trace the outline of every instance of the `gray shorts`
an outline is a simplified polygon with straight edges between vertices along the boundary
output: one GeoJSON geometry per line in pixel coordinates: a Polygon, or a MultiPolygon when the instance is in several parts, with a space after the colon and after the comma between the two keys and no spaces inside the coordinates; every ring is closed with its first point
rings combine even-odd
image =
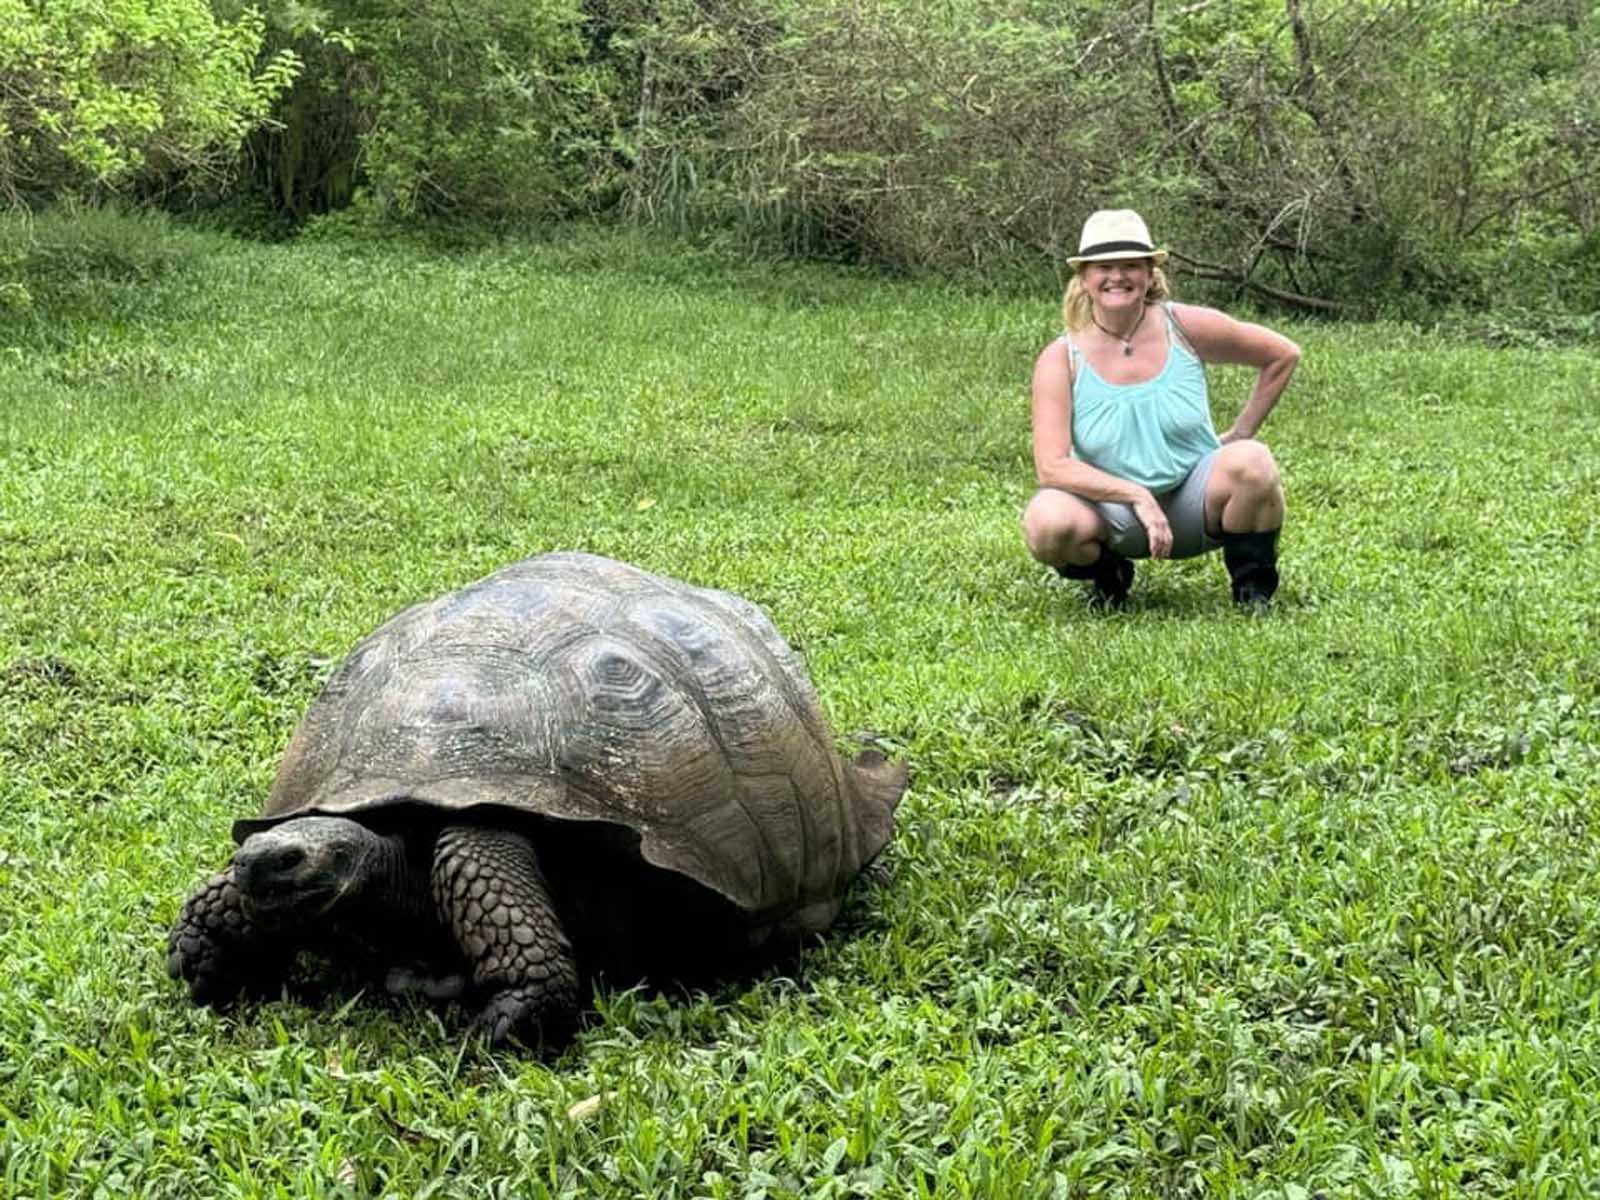
{"type": "MultiPolygon", "coordinates": [[[[1213,450],[1200,460],[1186,478],[1176,488],[1155,497],[1167,518],[1172,531],[1173,543],[1170,557],[1175,559],[1193,557],[1218,549],[1222,544],[1208,535],[1205,529],[1205,496],[1207,484],[1218,450],[1213,450]]],[[[1148,558],[1149,550],[1146,532],[1131,506],[1118,502],[1090,502],[1106,524],[1107,543],[1112,550],[1128,558],[1148,558]]]]}

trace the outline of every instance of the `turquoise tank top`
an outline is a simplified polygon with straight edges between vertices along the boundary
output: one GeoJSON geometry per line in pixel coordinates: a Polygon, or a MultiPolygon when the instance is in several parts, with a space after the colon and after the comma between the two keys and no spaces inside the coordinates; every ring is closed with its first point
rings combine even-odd
{"type": "Polygon", "coordinates": [[[1210,414],[1204,366],[1179,336],[1168,304],[1160,307],[1166,319],[1168,354],[1163,370],[1151,380],[1127,385],[1110,385],[1094,372],[1069,336],[1065,335],[1072,361],[1073,387],[1072,437],[1073,456],[1114,476],[1140,484],[1158,495],[1178,486],[1205,455],[1220,446],[1210,414]]]}

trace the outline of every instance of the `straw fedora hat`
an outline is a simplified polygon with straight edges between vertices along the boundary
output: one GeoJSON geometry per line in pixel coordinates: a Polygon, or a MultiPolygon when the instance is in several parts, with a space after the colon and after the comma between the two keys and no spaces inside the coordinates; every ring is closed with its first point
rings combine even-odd
{"type": "Polygon", "coordinates": [[[1167,259],[1167,250],[1154,247],[1145,223],[1138,213],[1131,210],[1100,210],[1091,214],[1083,225],[1078,253],[1066,260],[1074,267],[1086,262],[1149,257],[1157,267],[1167,259]]]}

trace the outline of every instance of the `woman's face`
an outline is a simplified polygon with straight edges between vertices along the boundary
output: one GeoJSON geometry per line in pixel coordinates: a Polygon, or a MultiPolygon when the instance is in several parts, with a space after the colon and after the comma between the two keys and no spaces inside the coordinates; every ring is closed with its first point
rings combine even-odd
{"type": "Polygon", "coordinates": [[[1136,258],[1085,263],[1083,267],[1083,278],[1085,289],[1097,307],[1108,309],[1116,309],[1143,304],[1152,281],[1152,267],[1149,259],[1136,258]]]}

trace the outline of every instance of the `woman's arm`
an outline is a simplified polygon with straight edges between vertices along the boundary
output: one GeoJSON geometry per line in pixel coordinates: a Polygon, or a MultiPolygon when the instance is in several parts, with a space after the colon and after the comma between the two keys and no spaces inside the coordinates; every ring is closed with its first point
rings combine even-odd
{"type": "Polygon", "coordinates": [[[1176,304],[1172,307],[1182,330],[1198,356],[1205,362],[1256,367],[1258,373],[1245,405],[1230,427],[1219,438],[1224,443],[1254,437],[1286,387],[1300,359],[1301,351],[1296,343],[1264,326],[1238,320],[1216,309],[1199,306],[1176,304]]]}
{"type": "Polygon", "coordinates": [[[1044,349],[1037,360],[1033,376],[1031,413],[1034,462],[1038,484],[1042,487],[1054,487],[1090,500],[1111,500],[1131,504],[1146,490],[1138,485],[1122,480],[1072,457],[1071,423],[1072,415],[1072,387],[1069,350],[1064,340],[1058,339],[1044,349]]]}

